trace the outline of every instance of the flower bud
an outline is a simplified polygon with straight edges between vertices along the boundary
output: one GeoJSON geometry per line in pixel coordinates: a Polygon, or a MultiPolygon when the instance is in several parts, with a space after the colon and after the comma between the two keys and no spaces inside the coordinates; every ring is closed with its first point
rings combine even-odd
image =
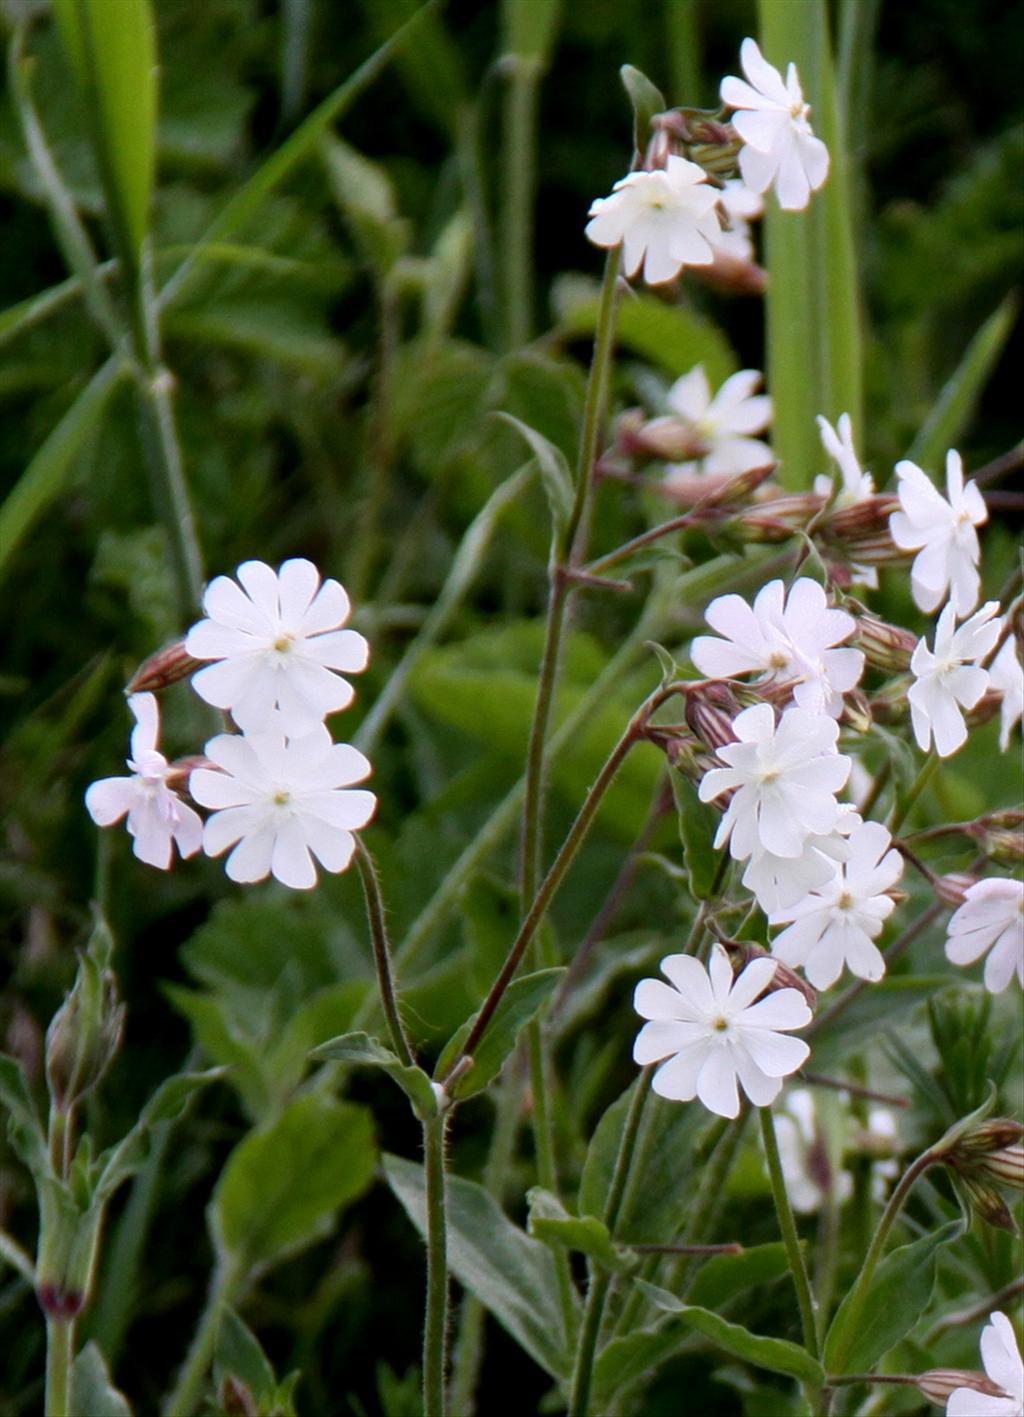
{"type": "Polygon", "coordinates": [[[715,681],[707,681],[698,685],[686,695],[686,721],[690,728],[708,748],[714,749],[736,741],[733,721],[741,708],[731,689],[723,683],[715,681]]]}
{"type": "Polygon", "coordinates": [[[865,612],[856,616],[856,631],[848,643],[863,651],[868,664],[890,673],[904,673],[908,671],[911,657],[918,641],[910,631],[887,623],[874,615],[865,612]]]}
{"type": "Polygon", "coordinates": [[[938,898],[942,903],[952,909],[957,909],[964,904],[966,891],[977,882],[977,878],[963,873],[952,873],[936,878],[935,887],[938,898]]]}
{"type": "Polygon", "coordinates": [[[989,858],[1001,864],[1019,866],[1024,859],[1024,812],[1012,810],[982,816],[965,828],[965,833],[978,843],[989,858]]]}
{"type": "Polygon", "coordinates": [[[809,493],[776,498],[760,504],[754,509],[731,519],[725,527],[741,541],[752,542],[776,542],[786,540],[797,530],[803,529],[824,504],[824,498],[817,494],[809,493]]]}
{"type": "Polygon", "coordinates": [[[933,1369],[919,1376],[916,1380],[917,1387],[927,1399],[938,1406],[945,1407],[951,1394],[958,1389],[965,1388],[989,1396],[1000,1397],[1005,1396],[1005,1392],[981,1372],[964,1370],[946,1369],[933,1369]]]}
{"type": "Polygon", "coordinates": [[[698,507],[702,510],[721,507],[728,503],[742,503],[748,500],[753,492],[772,475],[776,464],[771,463],[736,474],[717,474],[685,469],[685,465],[670,468],[658,489],[662,495],[685,507],[698,507]]]}
{"type": "Polygon", "coordinates": [[[53,1106],[59,1112],[66,1112],[103,1077],[120,1044],[125,1009],[117,1000],[116,982],[113,973],[99,965],[91,951],[81,957],[74,986],[51,1021],[46,1036],[46,1078],[53,1106]]]}
{"type": "Polygon", "coordinates": [[[767,271],[753,260],[745,260],[738,256],[720,249],[714,249],[713,261],[710,265],[688,268],[692,274],[714,290],[727,294],[738,295],[763,295],[767,288],[768,280],[767,271]]]}
{"type": "Polygon", "coordinates": [[[146,659],[139,667],[126,687],[125,693],[157,692],[191,675],[205,663],[186,654],[184,640],[178,640],[164,646],[146,659]]]}
{"type": "Polygon", "coordinates": [[[870,704],[863,692],[855,688],[845,692],[840,722],[842,726],[860,734],[865,734],[869,732],[874,722],[870,704]]]}
{"type": "Polygon", "coordinates": [[[998,1191],[977,1172],[966,1173],[958,1171],[958,1176],[963,1190],[967,1197],[971,1211],[992,1226],[1014,1235],[1018,1233],[1016,1222],[1005,1201],[998,1191]]]}
{"type": "Polygon", "coordinates": [[[634,442],[637,449],[650,457],[672,462],[701,459],[710,451],[707,442],[693,425],[675,416],[667,415],[650,420],[634,433],[634,442]]]}
{"type": "Polygon", "coordinates": [[[900,506],[898,496],[883,494],[870,497],[838,507],[828,513],[821,523],[820,531],[824,537],[850,551],[858,561],[870,561],[876,564],[907,559],[908,553],[895,546],[889,533],[889,518],[900,506]]]}
{"type": "Polygon", "coordinates": [[[984,1181],[1024,1191],[1024,1126],[1011,1119],[1003,1118],[990,1118],[981,1122],[957,1139],[944,1160],[962,1175],[978,1176],[984,1181]]]}

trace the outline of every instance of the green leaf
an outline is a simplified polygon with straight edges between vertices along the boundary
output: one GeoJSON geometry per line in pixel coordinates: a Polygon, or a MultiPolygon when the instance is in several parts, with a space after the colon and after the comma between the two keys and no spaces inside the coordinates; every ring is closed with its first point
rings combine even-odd
{"type": "Polygon", "coordinates": [[[84,94],[86,107],[94,127],[93,136],[110,216],[124,249],[122,254],[137,265],[146,233],[154,178],[157,94],[157,64],[155,30],[149,0],[120,0],[113,6],[106,0],[55,0],[55,10],[61,33],[84,94]]]}
{"type": "Polygon", "coordinates": [[[642,1380],[652,1378],[656,1370],[684,1347],[694,1343],[693,1333],[684,1324],[661,1322],[659,1327],[637,1329],[609,1341],[601,1350],[593,1367],[591,1410],[598,1413],[612,1409],[612,1398],[624,1389],[642,1380]]]}
{"type": "Polygon", "coordinates": [[[86,438],[93,432],[125,371],[119,360],[111,358],[100,368],[35,453],[0,507],[0,575],[5,571],[14,553],[32,526],[63,489],[69,476],[74,460],[86,438]]]}
{"type": "Polygon", "coordinates": [[[366,1108],[313,1093],[291,1100],[274,1121],[246,1135],[229,1156],[215,1191],[208,1218],[218,1252],[248,1272],[265,1269],[331,1233],[337,1212],[364,1193],[372,1182],[375,1160],[372,1119],[366,1108]]]}
{"type": "Polygon", "coordinates": [[[653,116],[666,110],[667,104],[660,90],[636,67],[626,64],[620,67],[620,78],[632,105],[634,117],[634,144],[638,153],[643,154],[651,135],[650,126],[653,116]]]}
{"type": "Polygon", "coordinates": [[[923,467],[937,466],[949,448],[954,446],[968,428],[978,401],[997,363],[1017,318],[1020,303],[1015,293],[1005,298],[972,339],[957,368],[943,388],[929,415],[905,456],[923,467]]]}
{"type": "Polygon", "coordinates": [[[702,1265],[688,1293],[688,1301],[717,1312],[728,1302],[747,1289],[769,1283],[787,1274],[789,1267],[784,1243],[780,1241],[754,1246],[737,1255],[720,1255],[712,1257],[702,1265]]]}
{"type": "Polygon", "coordinates": [[[257,1338],[232,1307],[228,1306],[221,1311],[217,1331],[214,1370],[218,1388],[226,1376],[231,1376],[241,1382],[252,1396],[261,1412],[272,1402],[276,1389],[275,1373],[257,1338]]]}
{"type": "MultiPolygon", "coordinates": [[[[473,1055],[473,1066],[456,1080],[451,1094],[461,1100],[484,1089],[498,1073],[513,1049],[521,1029],[539,1011],[566,972],[564,967],[552,967],[514,979],[505,992],[473,1055]]],[[[437,1061],[436,1076],[442,1076],[458,1056],[476,1018],[475,1013],[459,1028],[446,1045],[437,1061]]]]}
{"type": "Polygon", "coordinates": [[[499,412],[494,415],[508,424],[525,440],[536,458],[551,512],[554,531],[557,537],[563,530],[571,513],[573,502],[573,489],[572,476],[566,459],[562,451],[536,430],[506,412],[499,412]]]}
{"type": "MultiPolygon", "coordinates": [[[[572,1335],[567,1339],[563,1325],[554,1257],[545,1245],[533,1239],[509,1221],[492,1197],[479,1185],[451,1174],[447,1179],[448,1255],[450,1269],[459,1282],[472,1292],[534,1360],[554,1378],[566,1378],[570,1372],[572,1335]]],[[[422,1167],[387,1153],[382,1158],[386,1178],[421,1236],[426,1234],[425,1186],[422,1167]]]]}
{"type": "Polygon", "coordinates": [[[857,437],[862,434],[862,367],[859,295],[846,145],[836,93],[825,0],[806,0],[798,6],[787,0],[759,0],[761,48],[774,65],[796,63],[805,95],[812,106],[814,131],[828,146],[831,162],[825,186],[812,195],[806,212],[783,212],[773,196],[767,202],[765,219],[767,267],[768,377],[774,407],[773,444],[780,461],[780,478],[789,489],[809,486],[822,460],[815,417],[821,413],[834,422],[841,412],[849,412],[857,437]]]}
{"type": "Polygon", "coordinates": [[[408,242],[408,227],[399,215],[393,184],[382,166],[371,161],[339,139],[327,136],[322,139],[322,149],[331,190],[362,255],[379,276],[385,276],[402,254],[408,242]]]}
{"type": "Polygon", "coordinates": [[[693,782],[677,770],[669,774],[678,814],[684,861],[689,879],[690,892],[696,900],[706,901],[712,898],[713,888],[719,871],[720,855],[713,845],[719,818],[711,804],[701,802],[693,782]]]}
{"type": "Polygon", "coordinates": [[[404,1065],[392,1050],[364,1032],[353,1032],[328,1041],[313,1050],[311,1056],[317,1059],[327,1059],[355,1064],[379,1067],[391,1077],[405,1092],[419,1118],[426,1120],[437,1115],[437,1104],[428,1075],[420,1067],[404,1065]]]}
{"type": "Polygon", "coordinates": [[[148,1156],[154,1128],[163,1123],[173,1122],[179,1118],[197,1090],[224,1076],[225,1069],[219,1067],[202,1072],[178,1074],[164,1081],[145,1104],[136,1123],[120,1142],[100,1155],[96,1162],[98,1177],[95,1190],[98,1201],[106,1200],[127,1179],[138,1171],[148,1156]]]}
{"type": "MultiPolygon", "coordinates": [[[[617,314],[616,345],[638,356],[674,377],[682,376],[699,363],[703,365],[712,388],[716,388],[739,367],[735,354],[719,327],[689,307],[668,305],[645,292],[620,302],[617,314]]],[[[566,277],[558,291],[559,331],[565,339],[594,335],[597,315],[597,296],[589,282],[583,290],[566,277]]]]}
{"type": "Polygon", "coordinates": [[[68,1409],[74,1413],[88,1414],[88,1417],[131,1417],[131,1408],[125,1397],[114,1387],[103,1354],[95,1342],[90,1341],[75,1357],[71,1375],[71,1400],[68,1409]]]}
{"type": "Polygon", "coordinates": [[[850,1290],[835,1314],[825,1342],[823,1360],[828,1371],[839,1374],[868,1371],[917,1324],[930,1303],[935,1282],[937,1253],[941,1247],[958,1238],[964,1231],[963,1221],[955,1220],[911,1243],[894,1250],[880,1262],[865,1296],[859,1297],[855,1288],[850,1290]]]}
{"type": "Polygon", "coordinates": [[[13,1140],[19,1154],[34,1174],[41,1174],[46,1166],[46,1138],[20,1062],[7,1055],[0,1054],[0,1105],[7,1111],[13,1140]]]}
{"type": "Polygon", "coordinates": [[[637,1285],[656,1307],[678,1316],[685,1324],[701,1333],[719,1348],[760,1368],[792,1377],[804,1382],[820,1385],[824,1375],[821,1365],[802,1347],[789,1341],[754,1334],[740,1325],[728,1322],[706,1308],[688,1304],[668,1292],[642,1280],[636,1280],[637,1285]]]}
{"type": "Polygon", "coordinates": [[[624,1273],[636,1267],[636,1256],[612,1243],[607,1224],[593,1216],[572,1217],[556,1196],[540,1187],[534,1187],[527,1194],[529,1208],[528,1225],[529,1233],[546,1242],[585,1254],[609,1271],[615,1273],[624,1273]]]}

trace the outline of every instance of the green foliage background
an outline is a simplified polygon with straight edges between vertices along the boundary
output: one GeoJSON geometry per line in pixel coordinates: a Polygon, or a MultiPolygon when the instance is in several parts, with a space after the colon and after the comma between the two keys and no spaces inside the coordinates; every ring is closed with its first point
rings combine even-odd
{"type": "MultiPolygon", "coordinates": [[[[525,457],[517,434],[490,414],[506,410],[574,457],[600,258],[582,236],[586,209],[629,165],[631,120],[615,74],[626,61],[648,72],[672,102],[709,103],[756,17],[741,0],[566,0],[541,88],[534,287],[526,315],[532,341],[508,349],[495,270],[508,217],[501,206],[509,156],[501,141],[502,8],[451,0],[231,234],[208,245],[163,313],[164,353],[208,574],[301,553],[349,586],[375,655],[343,731],[353,733],[436,598],[469,521],[525,457]]],[[[259,1231],[267,1273],[243,1306],[281,1375],[301,1367],[300,1411],[414,1413],[418,1398],[403,1376],[418,1360],[422,1264],[419,1241],[386,1187],[370,1185],[377,1149],[413,1157],[419,1138],[398,1092],[372,1074],[350,1074],[343,1104],[306,1088],[309,1048],[352,1026],[372,978],[356,882],[326,877],[310,899],[265,885],[241,895],[214,862],[195,861],[164,878],[137,866],[123,834],[96,834],[81,805],[87,783],[119,770],[128,731],[119,691],[141,659],[185,627],[145,472],[133,391],[120,382],[44,480],[36,514],[0,548],[5,613],[0,695],[0,947],[7,976],[0,1029],[39,1083],[44,1026],[71,980],[94,894],[106,901],[129,1018],[124,1050],[87,1119],[103,1142],[120,1136],[159,1081],[195,1054],[234,1067],[161,1142],[112,1215],[97,1301],[86,1323],[140,1413],[152,1412],[185,1350],[214,1258],[204,1216],[222,1163],[251,1126],[306,1133],[298,1109],[321,1109],[325,1137],[349,1137],[352,1184],[325,1182],[284,1237],[259,1231]]],[[[874,39],[846,74],[866,336],[864,450],[878,482],[927,429],[931,469],[950,425],[970,470],[1005,452],[1019,436],[1017,287],[1021,278],[1020,14],[997,2],[847,0],[834,19],[843,34],[854,9],[874,39]],[[948,391],[949,423],[932,413],[973,338],[987,326],[984,387],[948,391]]],[[[520,774],[541,646],[547,540],[544,494],[531,482],[505,508],[472,587],[439,645],[423,655],[373,756],[380,813],[368,838],[380,861],[396,940],[520,774]]],[[[415,7],[412,0],[160,0],[157,171],[150,227],[159,287],[270,155],[415,7]]],[[[0,104],[0,518],[20,512],[27,469],[103,363],[107,352],[56,247],[8,87],[0,104]]],[[[558,1123],[566,1177],[578,1180],[593,1125],[630,1079],[631,985],[688,923],[670,877],[649,866],[561,1023],[558,1123]]],[[[514,924],[512,831],[403,972],[403,1005],[416,1038],[437,1049],[480,1000],[514,924]]],[[[616,399],[625,405],[703,360],[713,379],[765,360],[761,303],[714,295],[689,279],[677,303],[643,295],[624,309],[616,399]]],[[[33,11],[31,91],[55,157],[104,259],[113,256],[81,105],[46,6],[7,0],[6,19],[33,11]]],[[[570,952],[644,823],[660,766],[652,748],[631,759],[553,916],[559,945],[570,952]]],[[[558,836],[657,668],[640,655],[599,698],[552,765],[549,842],[558,836]]],[[[559,715],[576,710],[637,617],[640,595],[585,601],[567,652],[559,715]]],[[[43,1328],[24,1283],[7,1277],[0,1298],[7,1352],[0,1415],[38,1410],[43,1328]]],[[[987,727],[923,805],[924,819],[963,819],[1014,796],[987,727]]],[[[697,1350],[667,1370],[644,1412],[670,1414],[683,1390],[694,1410],[768,1412],[772,1397],[723,1388],[697,1350]]],[[[525,1413],[550,1384],[492,1324],[480,1411],[513,1383],[525,1413]]],[[[243,1175],[238,1153],[215,1198],[214,1233],[230,1249],[233,1186],[250,1206],[278,1205],[289,1180],[264,1159],[243,1175]]],[[[684,640],[709,596],[745,570],[698,539],[684,549],[711,569],[657,637],[684,640]]],[[[460,1111],[452,1165],[461,1176],[480,1176],[492,1106],[480,1098],[460,1111]]],[[[192,751],[211,724],[182,686],[166,697],[166,739],[172,751],[192,751]]],[[[0,1160],[0,1222],[29,1241],[30,1191],[17,1163],[0,1160]]],[[[646,509],[610,490],[598,502],[599,545],[610,548],[645,524],[646,509]]],[[[986,531],[986,589],[994,595],[1013,564],[1017,522],[986,531]]],[[[917,624],[904,577],[889,577],[879,606],[902,623],[917,624]]],[[[775,1240],[774,1221],[730,1196],[750,1242],[775,1240]]],[[[1011,1258],[997,1246],[975,1258],[995,1287],[1011,1258]]],[[[764,1330],[786,1310],[776,1287],[760,1297],[764,1330]]],[[[847,1049],[875,1026],[868,1012],[852,1017],[847,1049]]],[[[931,973],[935,946],[907,962],[912,977],[931,973]]],[[[513,1197],[530,1181],[528,1158],[507,1179],[513,1197]]],[[[676,829],[665,827],[652,845],[674,855],[676,829]]]]}

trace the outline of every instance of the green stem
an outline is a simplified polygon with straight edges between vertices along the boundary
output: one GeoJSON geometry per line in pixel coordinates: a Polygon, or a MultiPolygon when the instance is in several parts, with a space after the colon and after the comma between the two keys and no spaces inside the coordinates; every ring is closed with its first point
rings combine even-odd
{"type": "Polygon", "coordinates": [[[502,967],[481,1007],[461,1049],[440,1081],[444,1081],[465,1056],[471,1056],[499,1004],[552,900],[587,834],[602,800],[621,764],[636,741],[648,717],[672,690],[656,690],[635,714],[595,780],[550,869],[539,889],[523,921],[502,967]]]}
{"type": "Polygon", "coordinates": [[[880,1220],[860,1272],[845,1303],[843,1332],[831,1358],[831,1365],[841,1372],[852,1343],[860,1328],[860,1320],[874,1273],[882,1256],[889,1233],[913,1186],[923,1173],[938,1160],[931,1150],[926,1150],[911,1164],[892,1193],[880,1220]]]}
{"type": "Polygon", "coordinates": [[[893,817],[888,829],[895,837],[912,808],[930,781],[941,761],[937,753],[932,752],[928,757],[920,769],[914,782],[895,807],[893,817]]]}
{"type": "Polygon", "coordinates": [[[520,906],[524,913],[536,895],[542,872],[543,850],[542,816],[545,768],[545,751],[556,690],[561,647],[571,586],[559,566],[553,566],[544,644],[527,752],[523,809],[520,872],[520,906]]]}
{"type": "Polygon", "coordinates": [[[379,994],[392,1045],[404,1066],[413,1066],[415,1061],[398,1009],[395,984],[391,964],[391,951],[378,875],[372,857],[359,836],[356,836],[355,862],[360,876],[372,942],[379,994]]]}
{"type": "Polygon", "coordinates": [[[423,1123],[427,1219],[427,1287],[423,1345],[423,1396],[425,1417],[443,1417],[446,1410],[445,1391],[448,1303],[446,1236],[444,1138],[445,1118],[437,1117],[423,1123]]]}
{"type": "Polygon", "coordinates": [[[821,1357],[816,1308],[804,1257],[786,1187],[778,1147],[771,1106],[758,1108],[760,1117],[762,1136],[775,1207],[797,1297],[805,1345],[811,1355],[816,1359],[821,1357]]]}
{"type": "MultiPolygon", "coordinates": [[[[594,1362],[611,1276],[608,1271],[591,1264],[591,1276],[576,1355],[569,1408],[570,1417],[587,1417],[594,1362]]],[[[627,1115],[620,1141],[603,1217],[609,1233],[613,1234],[618,1220],[634,1155],[644,1108],[650,1089],[654,1068],[652,1064],[641,1071],[627,1115]]]]}
{"type": "Polygon", "coordinates": [[[74,1353],[75,1320],[47,1316],[46,1325],[47,1343],[45,1402],[45,1417],[74,1417],[71,1412],[72,1384],[72,1368],[74,1353]]]}
{"type": "Polygon", "coordinates": [[[165,1417],[191,1417],[199,1403],[214,1351],[221,1314],[226,1306],[232,1302],[240,1281],[240,1275],[236,1269],[225,1263],[218,1263],[212,1276],[206,1304],[184,1362],[172,1392],[164,1407],[165,1417]]]}
{"type": "Polygon", "coordinates": [[[535,198],[537,109],[541,69],[536,60],[527,56],[511,54],[505,57],[502,67],[507,67],[508,79],[505,89],[503,110],[505,193],[503,216],[504,248],[505,340],[507,349],[514,350],[529,342],[533,320],[533,211],[535,198]]]}
{"type": "Polygon", "coordinates": [[[584,406],[583,421],[574,482],[574,500],[562,545],[569,549],[571,565],[579,566],[585,557],[590,505],[599,438],[607,401],[615,338],[620,248],[609,250],[606,260],[598,306],[594,343],[584,406]]]}

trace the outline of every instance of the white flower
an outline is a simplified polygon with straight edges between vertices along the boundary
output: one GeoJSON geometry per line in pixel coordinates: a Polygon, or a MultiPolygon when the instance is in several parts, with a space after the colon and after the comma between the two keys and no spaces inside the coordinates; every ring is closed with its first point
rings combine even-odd
{"type": "Polygon", "coordinates": [[[811,891],[828,882],[834,877],[837,862],[847,859],[849,852],[848,836],[861,822],[861,817],[854,807],[847,803],[839,803],[839,819],[834,829],[827,834],[807,836],[799,855],[791,858],[782,857],[761,847],[752,854],[743,873],[742,882],[755,896],[761,909],[766,915],[786,908],[801,900],[811,891]]]}
{"type": "Polygon", "coordinates": [[[751,608],[737,593],[713,599],[705,613],[706,621],[725,638],[701,636],[692,641],[691,660],[704,675],[714,678],[730,678],[757,671],[763,680],[795,681],[793,698],[800,707],[838,717],[843,707],[842,694],[855,686],[864,670],[864,653],[854,648],[833,648],[855,632],[855,620],[843,611],[829,607],[824,590],[817,582],[803,576],[793,583],[787,595],[783,580],[773,580],[759,591],[751,608]]]}
{"type": "Polygon", "coordinates": [[[1024,708],[1024,670],[1018,657],[1015,639],[1011,634],[1005,641],[988,669],[990,683],[989,687],[1002,695],[1000,710],[1000,749],[1005,752],[1009,745],[1010,736],[1014,727],[1021,719],[1024,708]]]}
{"type": "Polygon", "coordinates": [[[755,959],[735,979],[724,948],[713,945],[709,970],[690,955],[668,955],[659,965],[673,987],[653,979],[641,980],[634,994],[634,1009],[648,1021],[634,1043],[633,1058],[641,1066],[667,1059],[653,1076],[653,1091],[672,1100],[690,1101],[696,1096],[710,1111],[735,1119],[740,1106],[736,1079],[754,1106],[767,1106],[780,1093],[783,1077],[799,1069],[811,1053],[804,1040],[785,1037],[787,1031],[805,1026],[813,1017],[801,992],[790,987],[761,997],[774,976],[777,964],[768,958],[755,959]]]}
{"type": "MultiPolygon", "coordinates": [[[[862,469],[853,442],[852,424],[849,414],[844,413],[839,416],[836,429],[820,414],[817,419],[822,444],[825,450],[837,465],[841,475],[841,486],[836,497],[836,505],[842,507],[855,504],[873,496],[875,491],[872,475],[862,469]]],[[[826,473],[815,477],[813,490],[820,495],[830,496],[833,490],[832,479],[826,473]]]]}
{"type": "Polygon", "coordinates": [[[811,108],[805,104],[795,64],[789,64],[785,84],[779,71],[765,60],[755,40],[747,37],[740,46],[741,65],[749,83],[732,76],[724,78],[719,89],[723,103],[739,111],[733,115],[732,123],[743,142],[738,159],[743,181],[756,193],[764,193],[773,182],[780,206],[787,211],[806,208],[810,193],[823,185],[829,171],[829,153],[824,143],[814,135],[808,120],[811,108]]]}
{"type": "Polygon", "coordinates": [[[371,791],[348,789],[368,776],[372,768],[362,753],[347,744],[334,744],[323,724],[307,735],[287,741],[281,734],[219,735],[206,745],[205,754],[221,771],[198,767],[190,775],[190,791],[197,802],[214,810],[204,826],[203,845],[207,855],[217,856],[234,846],[225,868],[231,880],[254,883],[271,873],[283,884],[299,890],[315,886],[317,874],[310,852],[328,872],[340,872],[349,865],[356,845],[351,832],[368,824],[377,802],[371,791]]]}
{"type": "Polygon", "coordinates": [[[978,663],[992,651],[999,635],[998,602],[988,602],[957,629],[952,601],[943,609],[936,626],[934,652],[928,649],[924,637],[919,641],[911,658],[911,669],[916,679],[908,692],[914,734],[921,751],[928,751],[932,737],[939,757],[946,757],[956,752],[967,739],[968,733],[961,709],[973,709],[989,688],[989,673],[978,663]]]}
{"type": "Polygon", "coordinates": [[[157,749],[159,734],[159,708],[153,693],[132,694],[127,704],[136,721],[130,742],[131,759],[126,760],[133,776],[107,778],[94,782],[85,793],[85,805],[95,823],[104,827],[114,824],[127,814],[127,828],[133,839],[133,854],[145,863],[164,870],[170,868],[174,842],[185,859],[199,851],[202,839],[202,822],[197,813],[183,802],[166,783],[170,769],[167,760],[157,749]]]}
{"type": "Polygon", "coordinates": [[[901,510],[893,513],[888,522],[894,543],[903,550],[920,550],[913,563],[911,577],[913,596],[918,607],[927,614],[935,610],[949,593],[958,618],[966,617],[978,602],[981,581],[977,568],[981,554],[976,528],[987,520],[988,512],[981,494],[973,481],[964,485],[960,454],[951,450],[946,458],[947,501],[924,472],[915,464],[904,459],[895,466],[901,510]]]}
{"type": "MultiPolygon", "coordinates": [[[[748,435],[765,430],[771,420],[772,406],[769,396],[754,394],[764,377],[757,370],[743,370],[729,377],[712,399],[708,379],[701,364],[672,384],[667,396],[668,405],[698,450],[699,465],[707,475],[733,476],[751,469],[768,466],[775,461],[768,444],[748,435]]],[[[698,460],[670,465],[666,479],[667,485],[698,472],[698,460]]]]}
{"type": "Polygon", "coordinates": [[[981,1331],[980,1350],[986,1374],[1005,1394],[1004,1398],[986,1395],[968,1388],[956,1388],[948,1398],[945,1417],[1024,1417],[1024,1365],[1013,1328],[1005,1314],[998,1311],[991,1313],[989,1324],[981,1331]]]}
{"type": "Polygon", "coordinates": [[[664,169],[647,172],[633,172],[615,184],[612,195],[593,201],[585,234],[596,245],[607,248],[622,244],[624,273],[632,277],[643,263],[643,277],[649,285],[673,280],[683,265],[709,265],[713,260],[712,244],[721,230],[716,209],[718,191],[706,183],[706,172],[696,164],[671,154],[664,169]]]}
{"type": "Polygon", "coordinates": [[[368,644],[361,634],[343,627],[351,611],[348,596],[337,580],[321,581],[318,569],[306,559],[284,561],[277,573],[265,563],[250,560],[237,568],[238,582],[224,576],[214,578],[205,592],[203,604],[207,617],[190,629],[185,642],[186,652],[195,659],[219,661],[199,670],[192,679],[193,687],[206,702],[229,711],[242,730],[262,733],[273,726],[275,708],[285,714],[291,737],[310,731],[332,713],[347,706],[353,698],[353,687],[335,671],[357,673],[368,663],[368,644]]]}
{"type": "Polygon", "coordinates": [[[739,178],[727,180],[718,195],[718,205],[725,224],[724,228],[713,241],[715,249],[744,262],[753,261],[755,255],[749,222],[762,217],[764,206],[762,197],[753,191],[739,178]]]}
{"type": "Polygon", "coordinates": [[[769,704],[759,704],[739,712],[732,724],[739,741],[717,749],[717,756],[729,766],[706,771],[698,790],[701,801],[710,801],[735,788],[715,838],[716,849],[728,840],[732,857],[742,861],[760,848],[781,856],[799,857],[809,836],[831,833],[843,815],[834,795],[843,787],[850,770],[850,759],[837,753],[838,726],[834,719],[796,707],[785,710],[776,728],[774,712],[769,704]]]}
{"type": "Polygon", "coordinates": [[[890,850],[891,834],[878,821],[862,822],[850,835],[847,859],[837,863],[831,881],[812,890],[802,901],[770,914],[770,924],[793,922],[772,941],[772,953],[790,967],[802,967],[809,982],[818,990],[828,989],[839,979],[845,965],[856,976],[876,983],[885,974],[885,962],[874,942],[895,906],[887,892],[902,875],[903,861],[898,851],[890,850]]]}
{"type": "Polygon", "coordinates": [[[988,950],[984,974],[985,987],[993,994],[1006,990],[1015,970],[1020,983],[1024,988],[1024,883],[1013,879],[991,878],[977,882],[964,892],[964,902],[950,919],[945,950],[948,960],[957,965],[973,964],[988,950]]]}

